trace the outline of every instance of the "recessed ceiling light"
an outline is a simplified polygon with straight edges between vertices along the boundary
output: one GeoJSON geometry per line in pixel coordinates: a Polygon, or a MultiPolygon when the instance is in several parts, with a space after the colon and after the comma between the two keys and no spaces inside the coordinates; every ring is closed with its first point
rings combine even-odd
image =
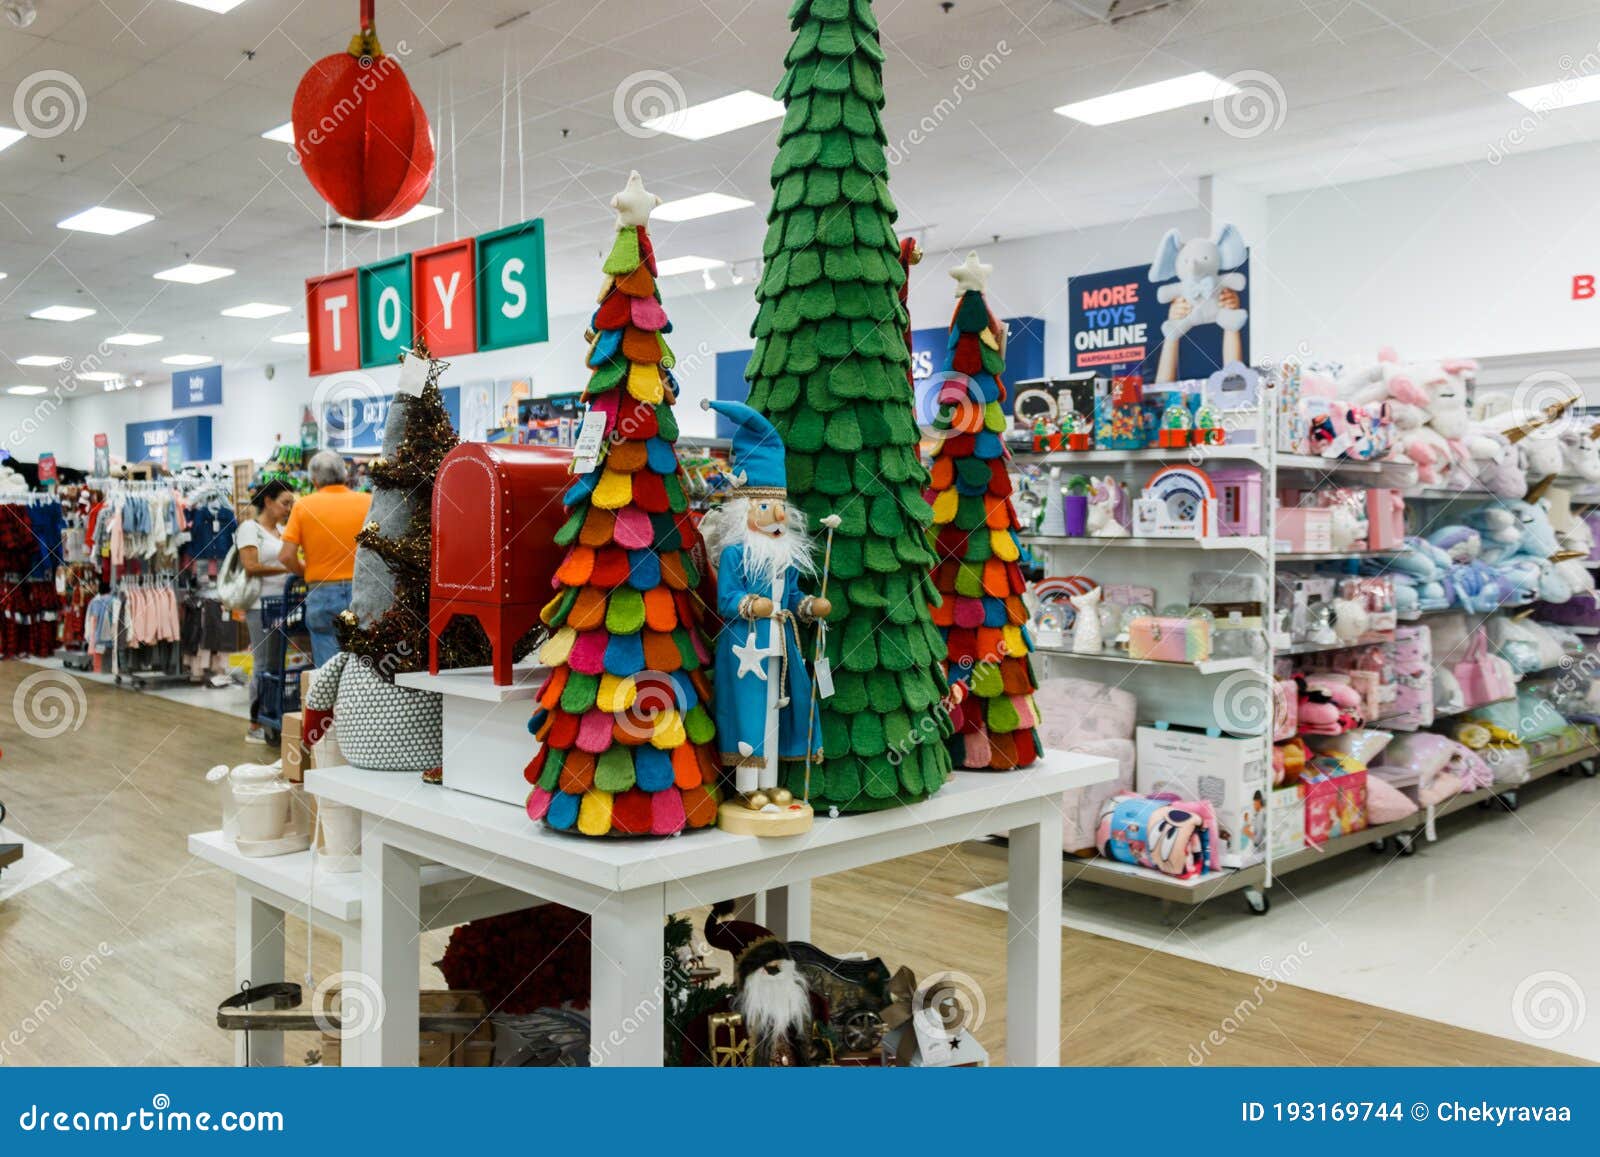
{"type": "Polygon", "coordinates": [[[658,262],[658,275],[663,277],[720,268],[727,264],[724,260],[695,256],[679,256],[658,262]]]}
{"type": "Polygon", "coordinates": [[[281,315],[290,312],[291,307],[258,302],[251,302],[243,305],[228,308],[221,311],[222,316],[237,318],[254,319],[262,319],[281,315]]]}
{"type": "Polygon", "coordinates": [[[262,138],[279,143],[295,144],[296,140],[292,121],[279,125],[260,134],[262,138]]]}
{"type": "Polygon", "coordinates": [[[346,226],[375,229],[391,229],[439,215],[443,210],[437,206],[419,204],[396,218],[380,221],[352,219],[340,216],[337,221],[346,226]]]}
{"type": "Polygon", "coordinates": [[[1239,91],[1235,85],[1203,70],[1158,82],[1107,94],[1102,96],[1061,106],[1054,109],[1057,114],[1095,126],[1107,125],[1195,104],[1211,102],[1220,96],[1229,96],[1239,91]]]}
{"type": "Polygon", "coordinates": [[[202,284],[233,275],[235,269],[192,263],[182,265],[153,274],[153,278],[189,284],[202,284]]]}
{"type": "Polygon", "coordinates": [[[742,90],[732,94],[648,119],[642,122],[642,128],[697,141],[784,116],[786,108],[781,102],[750,90],[742,90]]]}
{"type": "Polygon", "coordinates": [[[24,131],[6,126],[0,126],[0,151],[3,151],[28,135],[24,131]]]}
{"type": "Polygon", "coordinates": [[[1600,75],[1586,75],[1579,77],[1512,91],[1506,95],[1532,111],[1550,111],[1590,103],[1600,99],[1600,75]]]}
{"type": "Polygon", "coordinates": [[[214,13],[224,14],[243,4],[246,0],[179,0],[179,2],[214,13]]]}
{"type": "Polygon", "coordinates": [[[154,220],[154,215],[146,213],[111,208],[104,206],[96,206],[80,212],[58,222],[57,227],[66,230],[80,231],[109,236],[117,235],[154,220]]]}
{"type": "Polygon", "coordinates": [[[8,275],[8,274],[4,272],[0,272],[0,280],[4,280],[8,275]]]}
{"type": "Polygon", "coordinates": [[[292,345],[309,345],[309,333],[305,331],[298,331],[273,336],[270,340],[276,343],[292,345]]]}
{"type": "Polygon", "coordinates": [[[6,393],[22,396],[36,396],[48,392],[47,387],[31,384],[22,384],[9,387],[6,393]]]}
{"type": "Polygon", "coordinates": [[[74,374],[78,380],[96,382],[113,382],[119,380],[123,376],[118,373],[107,371],[87,371],[74,374]]]}
{"type": "Polygon", "coordinates": [[[94,315],[95,309],[57,305],[53,305],[31,312],[30,317],[41,320],[68,322],[79,320],[94,315]]]}
{"type": "Polygon", "coordinates": [[[65,357],[46,355],[29,355],[17,360],[17,365],[35,367],[51,367],[58,366],[69,360],[65,357]]]}
{"type": "Polygon", "coordinates": [[[164,339],[159,335],[129,332],[112,336],[105,339],[108,345],[141,346],[156,343],[164,339]]]}
{"type": "Polygon", "coordinates": [[[205,364],[214,360],[208,355],[180,354],[166,357],[161,359],[163,364],[179,366],[193,366],[205,364]]]}
{"type": "Polygon", "coordinates": [[[750,207],[755,203],[749,200],[715,192],[709,192],[663,203],[653,210],[652,216],[659,220],[674,222],[696,219],[750,207]]]}

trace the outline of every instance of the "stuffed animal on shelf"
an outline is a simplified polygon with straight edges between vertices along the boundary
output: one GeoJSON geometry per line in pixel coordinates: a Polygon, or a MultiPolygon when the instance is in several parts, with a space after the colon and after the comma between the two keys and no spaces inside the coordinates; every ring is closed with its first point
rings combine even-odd
{"type": "Polygon", "coordinates": [[[1075,610],[1071,649],[1075,654],[1098,654],[1103,648],[1103,636],[1098,608],[1102,597],[1102,587],[1096,586],[1087,591],[1070,596],[1071,603],[1075,610]]]}
{"type": "Polygon", "coordinates": [[[1169,304],[1181,297],[1189,303],[1189,312],[1183,318],[1170,318],[1162,323],[1162,335],[1169,341],[1181,337],[1196,326],[1214,323],[1224,330],[1237,332],[1243,328],[1248,316],[1247,310],[1222,307],[1220,297],[1222,290],[1242,292],[1247,284],[1243,274],[1222,271],[1235,269],[1246,261],[1247,249],[1239,231],[1230,224],[1223,224],[1214,239],[1194,238],[1184,241],[1177,229],[1171,229],[1163,236],[1147,276],[1152,283],[1169,282],[1158,287],[1157,302],[1169,304]]]}

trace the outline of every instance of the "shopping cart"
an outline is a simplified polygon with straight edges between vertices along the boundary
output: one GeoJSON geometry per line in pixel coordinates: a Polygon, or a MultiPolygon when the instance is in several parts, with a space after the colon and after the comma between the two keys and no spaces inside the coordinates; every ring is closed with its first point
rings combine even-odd
{"type": "Polygon", "coordinates": [[[267,635],[267,668],[259,673],[257,717],[270,745],[276,745],[280,741],[283,715],[300,710],[300,677],[302,672],[312,668],[310,641],[304,625],[306,585],[298,580],[291,580],[280,597],[264,595],[260,598],[258,612],[267,635]]]}

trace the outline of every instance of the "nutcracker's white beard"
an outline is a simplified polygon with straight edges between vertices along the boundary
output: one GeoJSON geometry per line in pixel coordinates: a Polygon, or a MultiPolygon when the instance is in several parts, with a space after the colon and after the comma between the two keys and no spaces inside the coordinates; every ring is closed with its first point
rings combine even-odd
{"type": "Polygon", "coordinates": [[[714,508],[701,519],[700,530],[705,540],[709,558],[716,563],[727,546],[737,544],[744,545],[747,584],[754,593],[771,591],[774,577],[793,567],[803,576],[814,574],[814,550],[805,515],[797,506],[787,505],[785,523],[781,524],[782,533],[777,535],[751,529],[748,524],[750,499],[732,499],[714,508]]]}
{"type": "Polygon", "coordinates": [[[758,966],[744,980],[734,999],[735,1010],[742,1014],[747,1029],[753,1039],[759,1042],[769,1042],[791,1032],[803,1041],[807,1038],[812,1012],[806,980],[792,959],[777,961],[779,971],[775,975],[758,966]]]}

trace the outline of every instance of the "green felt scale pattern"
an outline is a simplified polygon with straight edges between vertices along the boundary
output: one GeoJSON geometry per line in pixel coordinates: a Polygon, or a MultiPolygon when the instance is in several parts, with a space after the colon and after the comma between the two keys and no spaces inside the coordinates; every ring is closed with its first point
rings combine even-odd
{"type": "MultiPolygon", "coordinates": [[[[950,776],[942,633],[932,623],[928,606],[940,599],[928,575],[935,558],[925,535],[931,520],[908,373],[895,207],[887,186],[886,138],[881,123],[883,53],[870,0],[796,0],[789,13],[795,37],[776,96],[787,104],[776,157],[751,361],[749,403],[772,421],[786,445],[790,499],[807,513],[822,549],[821,517],[839,515],[831,562],[830,616],[826,650],[836,690],[817,710],[825,757],[812,771],[809,787],[812,805],[849,812],[877,810],[924,799],[950,776]]],[[[806,789],[804,768],[789,770],[787,786],[799,795],[806,789]]]]}

